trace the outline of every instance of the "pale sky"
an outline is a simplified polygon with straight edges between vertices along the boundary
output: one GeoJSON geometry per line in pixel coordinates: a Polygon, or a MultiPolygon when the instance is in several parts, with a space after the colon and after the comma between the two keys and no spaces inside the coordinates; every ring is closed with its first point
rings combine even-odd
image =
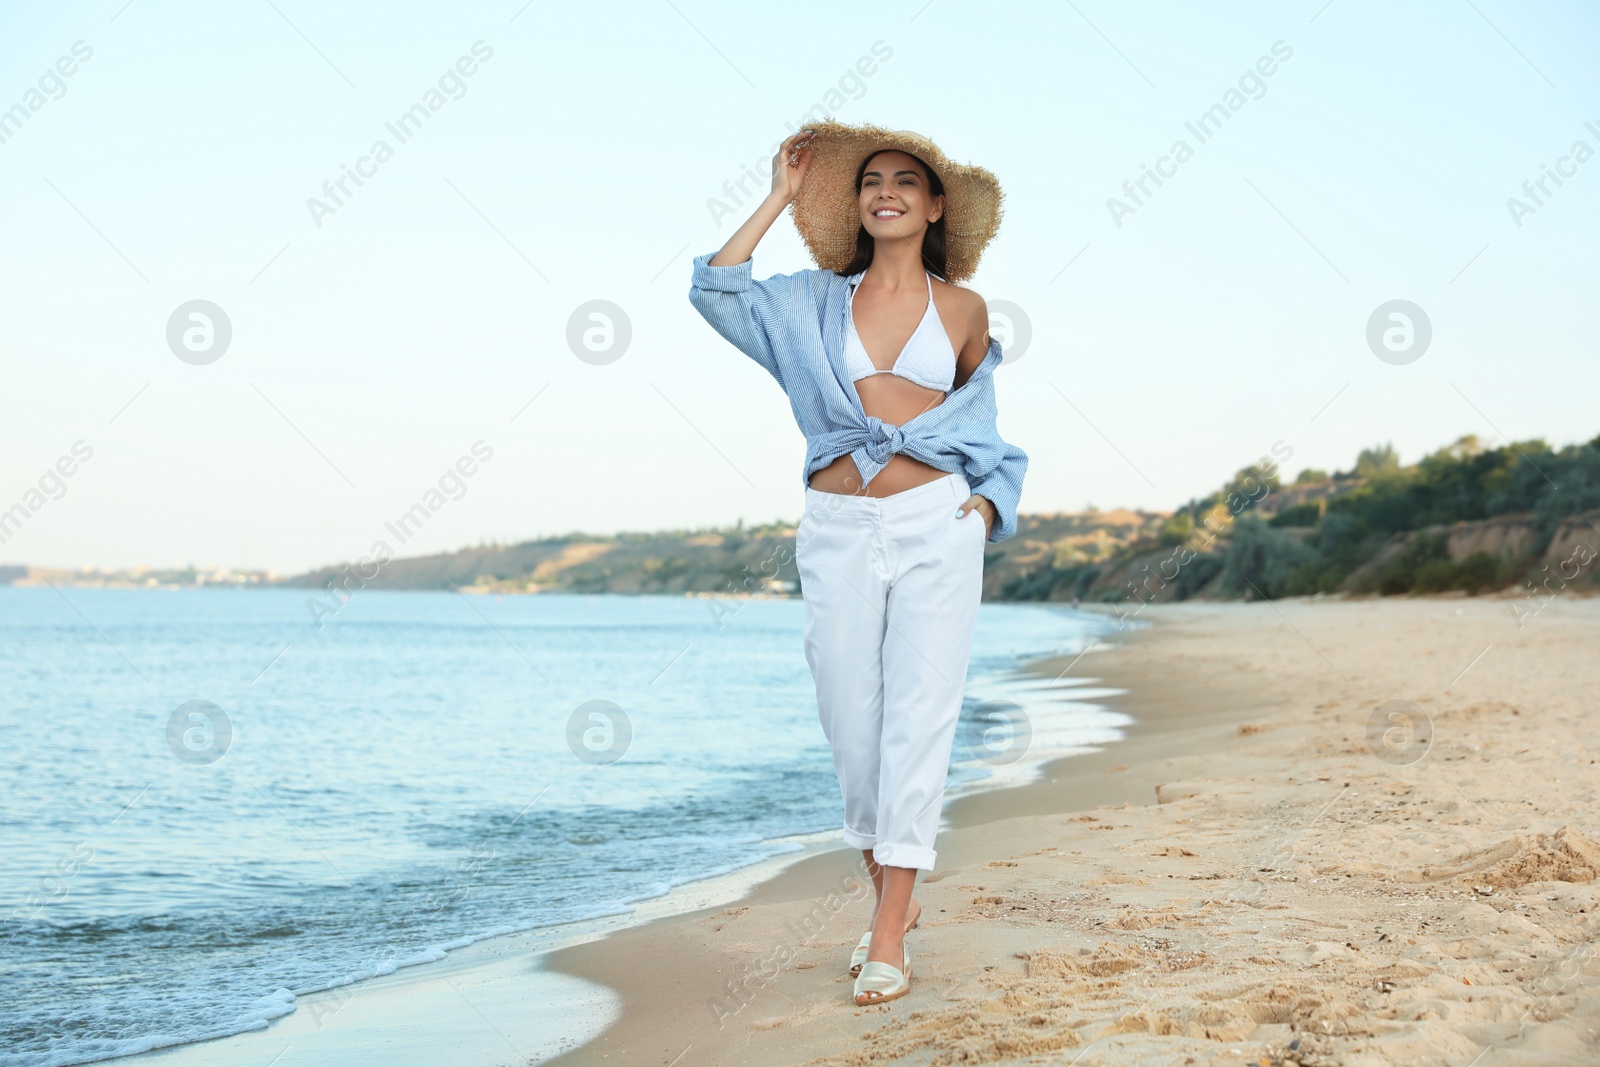
{"type": "MultiPolygon", "coordinates": [[[[0,190],[8,209],[0,278],[0,507],[40,504],[0,548],[0,565],[240,565],[289,572],[358,556],[480,441],[491,452],[399,555],[581,530],[604,533],[797,518],[804,444],[777,383],[713,332],[687,301],[692,256],[719,248],[754,203],[717,215],[712,204],[806,115],[916,130],[1001,179],[1006,217],[970,287],[1027,315],[1032,339],[997,375],[1001,433],[1030,454],[1022,512],[1125,506],[1170,509],[1282,443],[1294,451],[1283,469],[1348,467],[1359,447],[1389,439],[1408,462],[1464,433],[1569,442],[1593,437],[1600,207],[1600,13],[1576,2],[1312,0],[1297,4],[927,3],[763,5],[700,2],[396,4],[247,0],[210,5],[115,0],[41,5],[0,14],[0,110],[0,190]],[[1413,301],[1431,320],[1431,345],[1413,362],[1385,363],[1366,344],[1368,318],[1389,300],[1413,301]],[[168,347],[168,319],[189,300],[212,301],[232,323],[227,351],[197,366],[168,347]],[[598,299],[625,311],[632,339],[612,363],[580,359],[567,340],[574,312],[598,299]],[[1190,152],[1120,221],[1107,205],[1182,140],[1190,152]],[[368,172],[320,221],[306,204],[347,167],[368,172]],[[1226,121],[1203,143],[1185,126],[1242,86],[1226,121]],[[433,91],[436,109],[405,142],[385,128],[433,91]],[[93,455],[56,482],[45,474],[81,440],[93,455]],[[362,163],[380,139],[392,154],[362,163]]],[[[786,214],[754,253],[757,277],[814,267],[786,214]]]]}

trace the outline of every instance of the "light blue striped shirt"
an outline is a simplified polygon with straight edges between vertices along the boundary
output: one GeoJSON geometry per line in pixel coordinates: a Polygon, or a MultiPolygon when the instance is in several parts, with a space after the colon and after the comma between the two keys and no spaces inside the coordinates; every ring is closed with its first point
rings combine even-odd
{"type": "Polygon", "coordinates": [[[1016,533],[1018,503],[1028,460],[1024,451],[1000,439],[992,373],[1002,362],[1001,345],[991,337],[990,348],[970,378],[935,406],[898,427],[866,414],[844,361],[847,278],[826,269],[811,269],[752,281],[752,259],[736,265],[710,266],[714,252],[694,258],[690,301],[719,334],[770,372],[787,394],[799,428],[808,442],[802,478],[807,485],[812,474],[847,452],[868,484],[898,451],[949,473],[963,473],[973,491],[994,503],[997,516],[988,542],[999,543],[1016,533]]]}

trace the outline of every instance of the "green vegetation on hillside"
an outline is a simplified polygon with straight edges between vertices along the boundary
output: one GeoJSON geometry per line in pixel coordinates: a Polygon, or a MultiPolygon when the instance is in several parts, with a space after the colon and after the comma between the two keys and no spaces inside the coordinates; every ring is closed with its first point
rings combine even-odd
{"type": "MultiPolygon", "coordinates": [[[[1474,436],[1467,436],[1407,467],[1391,461],[1369,466],[1365,484],[1328,500],[1326,516],[1307,528],[1314,557],[1294,564],[1283,587],[1286,596],[1340,589],[1399,534],[1515,513],[1532,513],[1533,540],[1525,554],[1535,558],[1543,553],[1562,518],[1600,506],[1600,439],[1555,450],[1538,439],[1486,450],[1474,436]]],[[[1514,577],[1515,560],[1483,551],[1452,562],[1443,535],[1417,537],[1377,573],[1356,581],[1357,591],[1389,593],[1426,592],[1461,589],[1474,593],[1507,585],[1514,577]]],[[[1286,514],[1273,521],[1288,526],[1300,520],[1286,514]]]]}
{"type": "MultiPolygon", "coordinates": [[[[1304,470],[1286,487],[1269,459],[1242,470],[1215,492],[1188,502],[1162,521],[1154,538],[1145,533],[1127,542],[1114,557],[1072,567],[1027,568],[1007,580],[1002,593],[1016,599],[1181,600],[1197,595],[1252,599],[1344,591],[1386,594],[1462,591],[1474,594],[1505,587],[1535,570],[1564,520],[1600,506],[1600,439],[1556,449],[1538,439],[1487,449],[1475,436],[1466,436],[1410,465],[1404,465],[1390,443],[1361,450],[1349,471],[1304,470]],[[1485,531],[1456,524],[1484,524],[1504,516],[1498,538],[1484,542],[1485,531]]],[[[1563,570],[1582,570],[1594,556],[1580,547],[1563,570]]]]}

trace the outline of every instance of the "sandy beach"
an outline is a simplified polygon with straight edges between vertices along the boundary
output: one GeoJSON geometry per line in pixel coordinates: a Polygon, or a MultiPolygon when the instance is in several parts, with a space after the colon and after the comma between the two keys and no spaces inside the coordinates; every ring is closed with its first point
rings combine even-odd
{"type": "Polygon", "coordinates": [[[300,1000],[294,1013],[252,1033],[140,1056],[163,1067],[270,1061],[278,1064],[647,1065],[752,1064],[1413,1065],[1423,1067],[1600,1063],[1600,965],[1594,945],[1600,871],[1595,638],[1600,599],[1558,599],[1518,622],[1507,598],[1460,598],[1153,605],[1105,648],[1032,667],[1127,691],[1104,702],[1134,716],[1125,741],[1045,765],[1040,782],[959,797],[948,804],[937,869],[918,884],[923,923],[911,935],[913,993],[870,1010],[853,1005],[847,958],[871,911],[858,857],[826,835],[803,851],[680,890],[583,931],[545,931],[483,941],[433,964],[300,1000]]]}
{"type": "Polygon", "coordinates": [[[1557,600],[1520,624],[1504,598],[1398,599],[1152,606],[1114,649],[1037,667],[1100,679],[1129,693],[1109,702],[1138,720],[1126,742],[1047,766],[1045,781],[952,802],[937,870],[918,885],[924,920],[912,935],[913,993],[891,1004],[862,1010],[849,1001],[848,954],[870,914],[854,853],[829,851],[792,865],[736,903],[666,918],[555,953],[551,966],[618,992],[621,1020],[554,1064],[1169,1064],[1514,1065],[1600,1063],[1600,965],[1594,943],[1600,862],[1594,643],[1600,600],[1557,600]]]}

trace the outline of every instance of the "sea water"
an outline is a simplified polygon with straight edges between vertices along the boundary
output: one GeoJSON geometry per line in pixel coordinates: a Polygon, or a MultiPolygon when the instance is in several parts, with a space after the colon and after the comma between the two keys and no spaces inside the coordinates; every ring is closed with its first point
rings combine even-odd
{"type": "MultiPolygon", "coordinates": [[[[59,1067],[260,1028],[295,1009],[296,997],[431,961],[483,937],[623,913],[668,890],[798,848],[792,837],[839,826],[839,796],[801,645],[801,601],[557,595],[514,597],[360,591],[331,614],[310,611],[305,589],[140,590],[0,587],[0,759],[6,785],[0,815],[0,1066],[59,1067]]],[[[1115,740],[1127,718],[1095,705],[1081,666],[1055,680],[1019,673],[1018,664],[1041,655],[1078,653],[1106,629],[1105,620],[1050,605],[983,605],[950,776],[956,791],[1018,780],[1046,758],[1115,740]]]]}

